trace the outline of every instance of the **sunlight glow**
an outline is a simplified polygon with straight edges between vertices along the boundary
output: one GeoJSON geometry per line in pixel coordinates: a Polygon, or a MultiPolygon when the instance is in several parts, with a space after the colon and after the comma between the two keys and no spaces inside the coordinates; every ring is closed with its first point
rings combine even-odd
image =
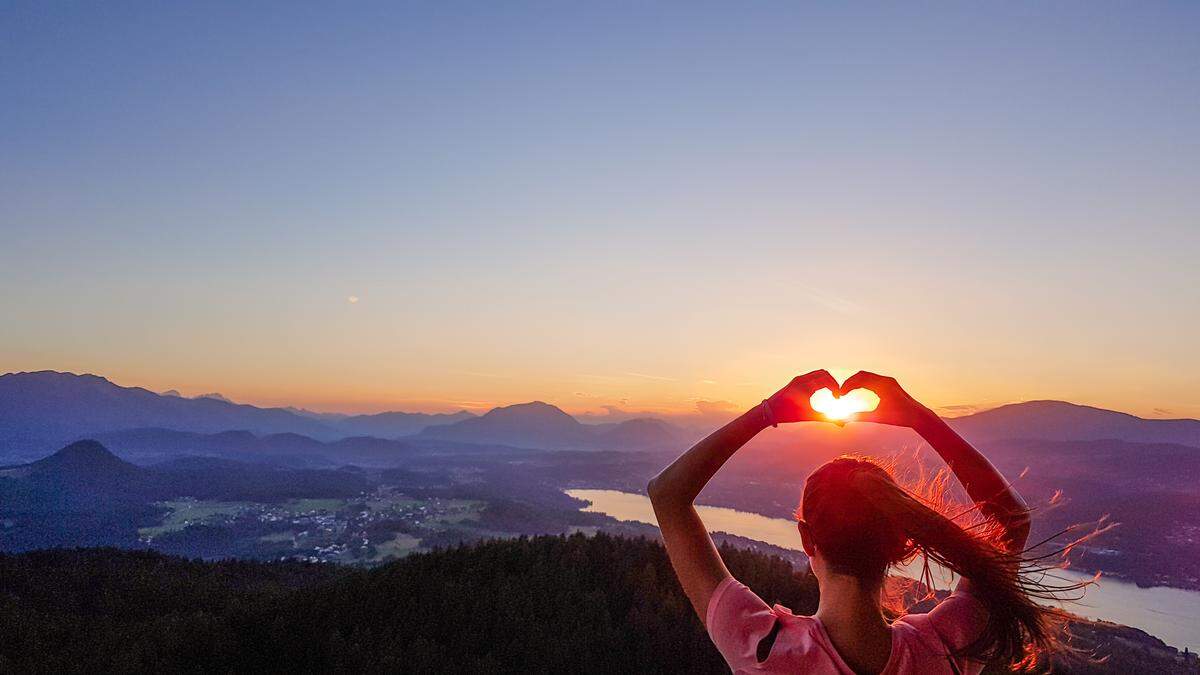
{"type": "Polygon", "coordinates": [[[810,399],[810,406],[816,411],[823,414],[827,419],[840,421],[852,419],[853,414],[872,411],[878,406],[880,399],[876,394],[868,389],[858,388],[840,397],[835,397],[829,388],[823,388],[812,395],[810,399]]]}

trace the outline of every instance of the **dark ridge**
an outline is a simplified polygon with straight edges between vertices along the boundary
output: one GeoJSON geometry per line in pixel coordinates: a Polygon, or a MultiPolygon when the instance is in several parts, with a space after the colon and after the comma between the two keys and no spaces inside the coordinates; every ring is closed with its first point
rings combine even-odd
{"type": "MultiPolygon", "coordinates": [[[[96,549],[55,550],[0,556],[0,592],[6,600],[0,611],[0,667],[15,672],[630,672],[729,673],[679,588],[660,543],[603,535],[511,539],[420,554],[371,571],[295,563],[201,562],[152,553],[96,549]]],[[[1079,620],[1073,624],[1074,646],[1097,657],[1054,662],[1052,673],[1196,672],[1177,651],[1136,629],[1079,620]]],[[[805,613],[815,610],[818,592],[811,576],[798,575],[784,559],[723,546],[730,570],[765,599],[805,613]]],[[[988,672],[1009,672],[994,666],[988,672]]]]}

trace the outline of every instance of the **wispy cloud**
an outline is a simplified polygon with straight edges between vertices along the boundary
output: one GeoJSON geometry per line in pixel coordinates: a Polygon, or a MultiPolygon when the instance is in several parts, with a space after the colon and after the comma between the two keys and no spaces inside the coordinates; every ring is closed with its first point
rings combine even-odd
{"type": "Polygon", "coordinates": [[[799,284],[794,288],[815,303],[840,314],[856,314],[862,311],[863,307],[858,303],[850,299],[809,285],[799,284]]]}
{"type": "Polygon", "coordinates": [[[703,415],[724,414],[736,410],[737,406],[731,402],[722,400],[718,401],[698,400],[695,404],[697,411],[703,415]]]}
{"type": "Polygon", "coordinates": [[[475,401],[460,401],[448,400],[450,403],[466,409],[490,409],[496,406],[494,404],[489,402],[475,401]]]}
{"type": "Polygon", "coordinates": [[[574,377],[586,379],[613,381],[621,379],[621,378],[609,375],[591,374],[575,374],[574,377]]]}
{"type": "Polygon", "coordinates": [[[626,376],[651,380],[673,382],[678,381],[674,378],[657,375],[633,372],[625,372],[626,376]]]}
{"type": "Polygon", "coordinates": [[[940,414],[952,417],[963,416],[986,411],[1000,406],[1006,403],[990,403],[960,404],[937,406],[933,409],[940,414]]]}

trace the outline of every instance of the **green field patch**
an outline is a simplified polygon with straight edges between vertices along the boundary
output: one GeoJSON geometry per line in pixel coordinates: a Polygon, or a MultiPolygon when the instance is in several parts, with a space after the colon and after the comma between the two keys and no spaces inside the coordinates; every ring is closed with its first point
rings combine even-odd
{"type": "Polygon", "coordinates": [[[432,516],[426,521],[427,523],[458,524],[470,521],[478,521],[482,510],[486,506],[485,502],[474,500],[450,499],[439,501],[435,507],[432,503],[429,508],[442,512],[432,516]]]}
{"type": "Polygon", "coordinates": [[[419,506],[427,502],[402,495],[388,495],[380,497],[372,496],[366,502],[366,508],[372,512],[387,511],[399,509],[406,509],[412,507],[419,506]]]}
{"type": "Polygon", "coordinates": [[[331,514],[336,513],[346,506],[347,500],[331,498],[304,498],[288,500],[283,506],[294,514],[300,514],[312,512],[326,512],[331,514]]]}
{"type": "Polygon", "coordinates": [[[180,531],[191,525],[204,524],[232,517],[257,506],[251,502],[235,502],[196,500],[174,500],[154,503],[155,505],[169,510],[159,525],[139,529],[139,537],[153,537],[169,532],[180,531]]]}
{"type": "Polygon", "coordinates": [[[390,540],[376,545],[376,554],[371,561],[382,561],[390,556],[395,558],[403,557],[418,550],[420,546],[420,539],[408,534],[400,533],[390,540]]]}

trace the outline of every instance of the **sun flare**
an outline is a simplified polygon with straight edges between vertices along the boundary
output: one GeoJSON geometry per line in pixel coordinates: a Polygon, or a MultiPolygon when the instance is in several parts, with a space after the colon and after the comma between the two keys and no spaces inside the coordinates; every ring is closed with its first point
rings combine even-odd
{"type": "Polygon", "coordinates": [[[847,420],[857,413],[873,411],[879,404],[879,397],[873,392],[867,389],[856,389],[840,397],[835,397],[829,388],[823,388],[812,395],[810,399],[810,406],[816,411],[824,415],[827,419],[841,421],[847,420]]]}

